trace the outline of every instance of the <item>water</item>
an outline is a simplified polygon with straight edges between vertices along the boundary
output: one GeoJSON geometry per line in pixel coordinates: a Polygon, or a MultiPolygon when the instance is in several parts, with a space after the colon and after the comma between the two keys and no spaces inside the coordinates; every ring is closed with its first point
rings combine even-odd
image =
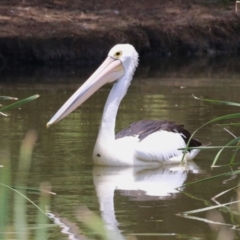
{"type": "MultiPolygon", "coordinates": [[[[91,157],[104,104],[111,86],[105,86],[73,113],[49,129],[46,129],[46,124],[63,103],[94,70],[96,66],[79,68],[58,66],[50,69],[43,68],[11,71],[3,71],[0,85],[1,95],[13,96],[21,99],[38,93],[42,97],[18,109],[11,110],[8,117],[0,117],[1,133],[0,141],[2,161],[9,156],[11,167],[11,180],[1,179],[13,187],[26,186],[25,195],[45,210],[45,205],[49,205],[48,215],[53,219],[52,223],[28,201],[22,201],[13,191],[5,189],[6,202],[0,201],[0,208],[8,217],[0,219],[1,234],[0,239],[9,239],[14,236],[18,239],[23,239],[22,232],[28,233],[29,239],[85,239],[84,235],[96,240],[102,227],[90,218],[91,226],[99,226],[96,235],[90,227],[81,221],[94,213],[102,220],[101,224],[109,239],[239,239],[239,231],[230,228],[239,224],[238,205],[230,205],[232,211],[236,209],[237,215],[218,208],[191,215],[200,219],[189,219],[181,217],[176,214],[213,205],[212,197],[238,184],[238,177],[228,176],[176,189],[184,184],[211,176],[230,171],[229,167],[217,168],[211,171],[210,167],[217,150],[202,151],[193,163],[183,169],[178,166],[167,166],[156,169],[141,168],[117,168],[93,166],[91,157]],[[31,128],[39,135],[32,154],[32,159],[29,171],[21,170],[22,163],[19,156],[19,150],[25,135],[31,128]],[[39,189],[46,181],[56,195],[47,195],[45,204],[41,205],[40,194],[29,189],[39,189]],[[16,206],[20,206],[22,211],[18,212],[16,206]],[[215,223],[206,222],[207,218],[215,223]],[[35,219],[40,215],[42,220],[35,219]],[[22,226],[24,218],[26,223],[22,226]]],[[[238,61],[212,63],[208,60],[204,59],[196,62],[191,61],[187,64],[163,63],[156,65],[141,64],[130,88],[120,107],[116,126],[117,131],[140,119],[168,119],[184,124],[188,130],[193,131],[206,122],[218,116],[238,112],[239,108],[222,105],[215,105],[194,99],[192,95],[200,97],[239,102],[240,83],[238,61]]],[[[234,138],[221,127],[223,126],[209,125],[197,133],[197,138],[204,142],[212,141],[212,145],[223,145],[234,138]]],[[[216,199],[222,204],[238,199],[238,194],[234,189],[216,199]]],[[[224,152],[218,164],[228,164],[233,152],[229,150],[224,152]]],[[[238,137],[240,130],[236,127],[226,127],[238,137]]],[[[1,102],[5,105],[11,102],[1,102]]],[[[4,187],[0,187],[1,194],[4,187]]]]}

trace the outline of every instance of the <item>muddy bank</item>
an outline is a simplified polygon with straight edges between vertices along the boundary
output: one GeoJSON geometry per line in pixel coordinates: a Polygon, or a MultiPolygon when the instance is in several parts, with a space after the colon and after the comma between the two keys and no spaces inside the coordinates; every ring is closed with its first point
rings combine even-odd
{"type": "MultiPolygon", "coordinates": [[[[172,57],[173,58],[149,59],[140,59],[139,65],[134,76],[135,82],[137,78],[140,82],[142,78],[182,79],[195,78],[210,80],[211,78],[218,79],[239,80],[240,72],[240,57],[218,57],[220,56],[208,58],[204,57],[184,58],[185,59],[172,57]]],[[[65,83],[75,83],[79,84],[81,80],[84,81],[88,78],[99,65],[99,62],[88,64],[54,64],[49,66],[49,64],[38,65],[28,64],[15,66],[13,71],[13,66],[9,66],[1,70],[1,83],[11,84],[16,83],[23,85],[31,83],[32,84],[41,84],[37,85],[40,89],[42,83],[58,84],[65,83]]]]}
{"type": "Polygon", "coordinates": [[[189,28],[185,29],[185,33],[199,36],[187,40],[185,35],[172,34],[170,37],[168,33],[162,32],[159,28],[158,30],[149,28],[145,29],[137,28],[123,31],[118,30],[118,36],[107,33],[92,32],[89,36],[68,37],[36,38],[32,37],[28,38],[12,37],[0,38],[0,61],[2,65],[15,63],[16,64],[25,63],[44,64],[46,63],[51,64],[55,62],[83,63],[87,63],[99,61],[104,58],[111,47],[117,43],[130,43],[134,45],[142,58],[181,56],[210,56],[226,54],[229,55],[238,55],[240,52],[240,29],[235,29],[235,37],[230,37],[227,32],[221,33],[221,37],[201,31],[189,28]]]}
{"type": "Polygon", "coordinates": [[[228,6],[190,4],[185,1],[168,2],[164,1],[139,1],[131,2],[130,8],[127,1],[113,1],[119,3],[114,5],[112,1],[99,1],[96,7],[91,1],[87,4],[82,1],[58,1],[30,2],[24,1],[20,3],[13,1],[0,4],[0,66],[16,64],[51,64],[59,62],[68,63],[88,63],[102,60],[111,47],[117,43],[130,43],[134,45],[143,59],[155,57],[202,56],[231,55],[240,55],[240,15],[234,11],[234,2],[230,2],[228,6]]]}

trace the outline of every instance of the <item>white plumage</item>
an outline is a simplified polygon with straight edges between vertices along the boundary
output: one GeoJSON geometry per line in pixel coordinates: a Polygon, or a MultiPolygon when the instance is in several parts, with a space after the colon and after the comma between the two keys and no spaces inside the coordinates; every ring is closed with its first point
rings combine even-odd
{"type": "MultiPolygon", "coordinates": [[[[48,126],[62,119],[84,102],[88,98],[98,89],[105,84],[111,82],[115,82],[106,102],[103,113],[100,129],[93,153],[93,157],[94,163],[98,165],[121,166],[146,165],[158,165],[166,163],[174,163],[182,161],[183,153],[179,148],[185,148],[190,135],[188,131],[183,128],[184,127],[173,122],[163,121],[141,121],[131,125],[130,127],[122,131],[115,136],[115,125],[117,113],[120,104],[127,91],[138,63],[138,54],[133,46],[129,44],[118,44],[111,49],[106,59],[98,69],[93,74],[69,99],[52,118],[47,125],[48,126]]],[[[185,155],[184,160],[188,161],[193,159],[198,153],[200,149],[196,149],[189,152],[185,155]]],[[[202,144],[199,141],[192,139],[189,146],[199,146],[202,144]]]]}

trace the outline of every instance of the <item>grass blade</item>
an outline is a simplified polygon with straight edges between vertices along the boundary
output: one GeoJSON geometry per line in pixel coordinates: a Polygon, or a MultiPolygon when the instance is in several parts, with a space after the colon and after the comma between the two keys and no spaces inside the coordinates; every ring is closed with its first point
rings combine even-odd
{"type": "Polygon", "coordinates": [[[7,96],[0,96],[0,100],[18,100],[18,98],[7,96]]]}
{"type": "Polygon", "coordinates": [[[221,193],[218,194],[211,198],[211,200],[218,204],[221,204],[217,202],[216,199],[217,198],[232,190],[238,188],[240,185],[236,185],[238,186],[235,186],[231,188],[221,192],[221,193]]]}
{"type": "Polygon", "coordinates": [[[221,225],[224,226],[236,227],[235,225],[224,223],[210,220],[205,218],[197,217],[189,215],[185,215],[181,213],[175,215],[189,219],[201,221],[209,224],[221,225]]]}
{"type": "Polygon", "coordinates": [[[183,185],[176,189],[184,188],[183,187],[194,184],[210,180],[221,177],[232,175],[236,174],[240,174],[240,170],[237,170],[235,171],[224,173],[217,175],[206,178],[191,182],[187,183],[183,185]]]}
{"type": "Polygon", "coordinates": [[[76,215],[78,220],[80,221],[91,230],[94,234],[97,234],[102,237],[100,238],[104,240],[113,239],[119,239],[117,235],[117,233],[113,232],[109,233],[105,227],[105,225],[102,219],[93,212],[89,210],[89,209],[85,207],[80,207],[82,208],[79,208],[76,215]],[[108,237],[108,233],[111,237],[111,238],[108,237]]]}
{"type": "MultiPolygon", "coordinates": [[[[10,216],[9,212],[10,208],[9,202],[10,196],[10,191],[4,187],[0,186],[0,214],[0,226],[2,233],[7,232],[9,221],[10,216]]],[[[11,185],[11,179],[10,175],[11,169],[11,164],[10,158],[8,152],[2,152],[0,155],[1,163],[5,165],[4,166],[0,171],[0,183],[3,182],[8,185],[11,185]]],[[[2,238],[7,239],[7,235],[6,237],[4,233],[2,238]]]]}
{"type": "Polygon", "coordinates": [[[211,99],[205,99],[199,98],[194,95],[193,94],[194,99],[203,101],[217,104],[222,104],[227,105],[240,107],[240,103],[232,102],[228,101],[224,101],[211,99]]]}
{"type": "MultiPolygon", "coordinates": [[[[195,130],[192,134],[187,143],[186,148],[183,152],[182,162],[183,161],[184,161],[185,154],[187,153],[187,149],[191,140],[196,133],[197,132],[204,127],[209,124],[217,122],[223,120],[233,119],[236,118],[240,118],[240,113],[233,113],[235,114],[230,114],[218,117],[211,120],[207,122],[195,130]]],[[[240,103],[231,102],[227,101],[223,101],[210,99],[202,99],[197,97],[193,95],[194,99],[200,100],[208,102],[222,104],[234,106],[240,106],[240,103]]]]}
{"type": "Polygon", "coordinates": [[[30,199],[25,195],[13,188],[9,186],[2,183],[0,183],[0,185],[11,190],[15,192],[25,199],[29,202],[34,206],[47,217],[48,217],[47,213],[43,210],[36,204],[30,199]]]}
{"type": "Polygon", "coordinates": [[[205,146],[195,147],[181,148],[177,149],[179,150],[183,150],[188,149],[186,150],[199,149],[220,149],[224,148],[229,149],[235,149],[233,150],[238,149],[240,148],[240,146],[236,145],[237,146],[228,146],[224,145],[226,146],[205,146]]]}
{"type": "Polygon", "coordinates": [[[224,123],[222,124],[218,124],[218,125],[223,127],[226,126],[240,126],[240,123],[224,123]]]}
{"type": "Polygon", "coordinates": [[[202,128],[209,124],[218,122],[219,121],[232,119],[236,118],[240,118],[240,113],[233,113],[235,114],[230,114],[218,117],[211,120],[202,125],[194,131],[191,137],[198,131],[202,128]]]}
{"type": "MultiPolygon", "coordinates": [[[[230,145],[234,144],[236,141],[238,143],[240,139],[240,137],[239,137],[235,139],[234,139],[229,142],[220,150],[218,152],[215,157],[211,166],[211,168],[215,167],[215,165],[217,161],[218,160],[220,155],[225,148],[230,145]]],[[[231,158],[230,162],[230,164],[232,160],[231,158]]],[[[240,146],[236,146],[237,148],[240,146]]]]}
{"type": "MultiPolygon", "coordinates": [[[[20,159],[19,161],[16,179],[16,183],[21,186],[25,187],[27,185],[27,181],[31,163],[31,158],[33,150],[35,144],[37,139],[37,135],[35,131],[28,131],[21,145],[20,152],[20,159]]],[[[23,228],[27,229],[28,221],[26,213],[27,213],[27,197],[23,198],[22,195],[26,196],[26,192],[23,187],[23,189],[17,192],[15,189],[14,202],[14,224],[16,231],[16,238],[19,239],[23,240],[24,239],[28,239],[29,233],[28,231],[22,231],[22,227],[23,228]]]]}
{"type": "Polygon", "coordinates": [[[32,101],[38,98],[40,95],[37,94],[32,96],[21,100],[9,105],[2,108],[0,108],[0,112],[4,112],[13,108],[15,108],[27,103],[32,101]]]}
{"type": "Polygon", "coordinates": [[[240,202],[240,200],[235,201],[222,204],[212,206],[198,209],[193,210],[184,212],[182,213],[178,213],[181,215],[193,214],[201,212],[207,211],[218,208],[227,206],[228,205],[240,202]]]}
{"type": "Polygon", "coordinates": [[[193,132],[187,143],[186,147],[183,152],[182,163],[184,160],[185,155],[187,152],[187,150],[189,146],[190,142],[193,137],[199,130],[208,125],[212,123],[218,122],[218,121],[231,119],[236,118],[240,118],[240,113],[233,113],[235,114],[230,114],[218,117],[211,120],[202,125],[193,132]]]}

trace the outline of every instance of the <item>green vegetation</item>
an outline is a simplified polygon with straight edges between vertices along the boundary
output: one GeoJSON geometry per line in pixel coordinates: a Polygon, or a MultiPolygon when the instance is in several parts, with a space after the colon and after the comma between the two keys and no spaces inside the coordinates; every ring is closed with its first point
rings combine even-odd
{"type": "MultiPolygon", "coordinates": [[[[37,135],[35,131],[29,131],[23,141],[21,147],[17,174],[16,179],[17,187],[13,186],[11,175],[11,163],[8,152],[2,152],[1,157],[0,184],[0,196],[1,194],[0,203],[0,221],[1,239],[18,239],[22,240],[33,239],[47,239],[48,228],[51,228],[56,225],[48,223],[48,217],[46,213],[43,209],[49,205],[49,186],[45,183],[40,185],[40,189],[34,189],[34,192],[39,194],[39,204],[37,205],[27,196],[29,191],[33,192],[33,189],[27,189],[27,180],[30,168],[33,148],[37,139],[37,135]],[[28,205],[29,203],[35,206],[38,211],[37,217],[35,225],[29,225],[27,217],[28,205]],[[9,201],[13,201],[14,208],[13,211],[14,225],[8,224],[11,220],[11,209],[9,209],[9,201]],[[31,234],[32,230],[35,237],[33,238],[31,234]]],[[[0,113],[4,116],[8,116],[3,113],[4,112],[30,102],[38,98],[40,95],[34,95],[1,108],[0,109],[0,113]]],[[[0,96],[0,100],[18,100],[17,98],[5,96],[0,96]]]]}
{"type": "MultiPolygon", "coordinates": [[[[60,232],[60,228],[64,229],[64,233],[68,235],[75,235],[75,232],[71,232],[71,227],[70,228],[69,233],[66,229],[74,224],[66,219],[62,219],[50,211],[50,196],[56,194],[51,191],[51,185],[47,182],[42,182],[39,189],[34,189],[27,186],[28,177],[30,173],[30,169],[32,160],[32,153],[37,140],[37,133],[34,131],[28,131],[22,142],[20,149],[19,159],[15,181],[13,182],[11,169],[11,161],[9,151],[1,152],[0,157],[0,185],[0,239],[13,239],[26,240],[35,239],[39,240],[48,239],[54,231],[60,232]],[[29,219],[29,213],[28,212],[31,206],[34,206],[36,213],[35,219],[29,219]],[[37,195],[39,196],[37,202],[31,199],[37,195]],[[9,201],[13,203],[13,209],[10,209],[9,201]]],[[[77,219],[84,224],[91,234],[97,234],[101,239],[105,240],[109,239],[108,233],[105,229],[102,219],[91,211],[84,207],[80,207],[77,211],[76,215],[77,219]]],[[[2,113],[37,99],[40,96],[36,94],[32,96],[0,108],[1,115],[8,116],[2,113]]],[[[18,100],[16,97],[0,96],[0,100],[4,101],[7,100],[18,100]]],[[[86,240],[90,239],[80,234],[82,240],[86,240]]],[[[114,236],[113,231],[110,236],[114,236]]],[[[76,229],[80,229],[77,225],[76,229]]]]}
{"type": "Polygon", "coordinates": [[[33,131],[29,131],[23,141],[20,151],[20,155],[16,180],[17,187],[13,186],[12,179],[10,178],[11,174],[11,166],[8,152],[3,153],[1,157],[1,162],[3,165],[0,176],[0,192],[1,196],[0,201],[0,210],[1,214],[0,219],[1,239],[17,239],[21,240],[36,239],[47,239],[48,229],[56,226],[48,223],[48,217],[46,213],[43,209],[49,205],[50,198],[49,197],[49,184],[41,184],[39,189],[34,189],[34,193],[39,193],[39,205],[35,204],[28,196],[28,192],[32,192],[33,190],[27,188],[27,180],[31,163],[31,157],[34,145],[37,139],[37,134],[33,131]],[[34,225],[28,223],[27,214],[29,204],[33,204],[38,212],[36,219],[36,223],[34,225]],[[9,201],[13,201],[14,208],[13,213],[14,225],[8,224],[11,220],[11,209],[9,209],[9,201]]]}
{"type": "MultiPolygon", "coordinates": [[[[211,202],[208,200],[202,198],[198,198],[186,192],[184,193],[192,198],[196,199],[203,202],[207,207],[202,208],[183,212],[176,215],[178,216],[199,221],[205,222],[209,224],[213,224],[217,225],[228,226],[234,229],[239,228],[240,224],[240,198],[239,189],[240,185],[238,184],[235,186],[230,188],[223,191],[216,195],[211,198],[211,202]],[[224,222],[212,221],[211,219],[195,216],[193,214],[210,211],[218,208],[220,212],[228,213],[230,219],[232,220],[230,224],[224,222]],[[236,201],[232,200],[229,202],[221,204],[216,199],[223,196],[228,193],[233,191],[237,193],[236,201]],[[212,201],[216,204],[213,206],[212,201]]],[[[220,149],[216,154],[211,165],[211,168],[220,167],[224,167],[229,166],[231,170],[227,172],[209,177],[185,184],[180,188],[186,187],[192,185],[200,184],[206,181],[210,181],[219,180],[225,177],[230,177],[230,179],[234,179],[238,175],[240,174],[240,170],[232,170],[231,167],[237,164],[235,161],[240,145],[239,146],[240,137],[236,137],[234,134],[227,130],[234,138],[234,139],[227,143],[223,146],[213,146],[201,147],[206,150],[215,148],[220,149]],[[229,164],[221,166],[222,165],[216,165],[219,159],[221,154],[224,150],[229,148],[233,148],[232,156],[229,156],[229,164]]],[[[215,118],[204,124],[195,131],[192,136],[198,131],[207,125],[211,123],[215,123],[224,120],[228,120],[240,118],[240,113],[231,114],[215,118]]],[[[221,104],[240,107],[239,103],[224,101],[215,100],[209,99],[201,99],[194,96],[195,99],[204,101],[216,104],[221,104]]],[[[225,125],[232,126],[230,125],[239,126],[240,124],[238,121],[237,123],[224,123],[220,125],[227,126],[225,125]]]]}
{"type": "MultiPolygon", "coordinates": [[[[16,108],[22,105],[30,102],[38,98],[40,96],[37,94],[35,95],[34,95],[30,97],[26,98],[22,100],[20,100],[14,103],[1,108],[0,109],[0,114],[5,115],[6,117],[6,115],[2,113],[11,109],[16,108]]],[[[6,96],[0,96],[0,100],[18,100],[17,98],[6,96]]]]}
{"type": "MultiPolygon", "coordinates": [[[[212,163],[211,168],[215,167],[220,155],[223,151],[224,150],[230,148],[234,148],[235,150],[233,153],[232,157],[230,159],[229,165],[235,164],[234,163],[234,162],[237,152],[238,151],[240,147],[239,143],[240,137],[236,137],[231,133],[232,136],[234,136],[234,139],[227,143],[223,146],[207,146],[197,147],[195,148],[206,149],[204,150],[211,149],[220,149],[217,153],[212,163]],[[232,145],[235,144],[234,146],[232,145]]],[[[181,149],[186,151],[188,149],[194,149],[192,148],[188,148],[189,142],[198,131],[208,125],[213,123],[217,123],[220,121],[227,120],[236,119],[240,118],[240,113],[234,113],[232,114],[224,115],[213,119],[205,123],[193,132],[191,137],[188,142],[187,147],[186,149],[181,149]]],[[[221,104],[240,107],[240,104],[235,102],[224,101],[209,99],[202,99],[196,97],[196,96],[192,96],[196,99],[216,104],[221,104]]],[[[227,123],[228,126],[235,125],[233,126],[240,125],[240,123],[227,123]]],[[[226,126],[226,123],[222,124],[226,126]]]]}

